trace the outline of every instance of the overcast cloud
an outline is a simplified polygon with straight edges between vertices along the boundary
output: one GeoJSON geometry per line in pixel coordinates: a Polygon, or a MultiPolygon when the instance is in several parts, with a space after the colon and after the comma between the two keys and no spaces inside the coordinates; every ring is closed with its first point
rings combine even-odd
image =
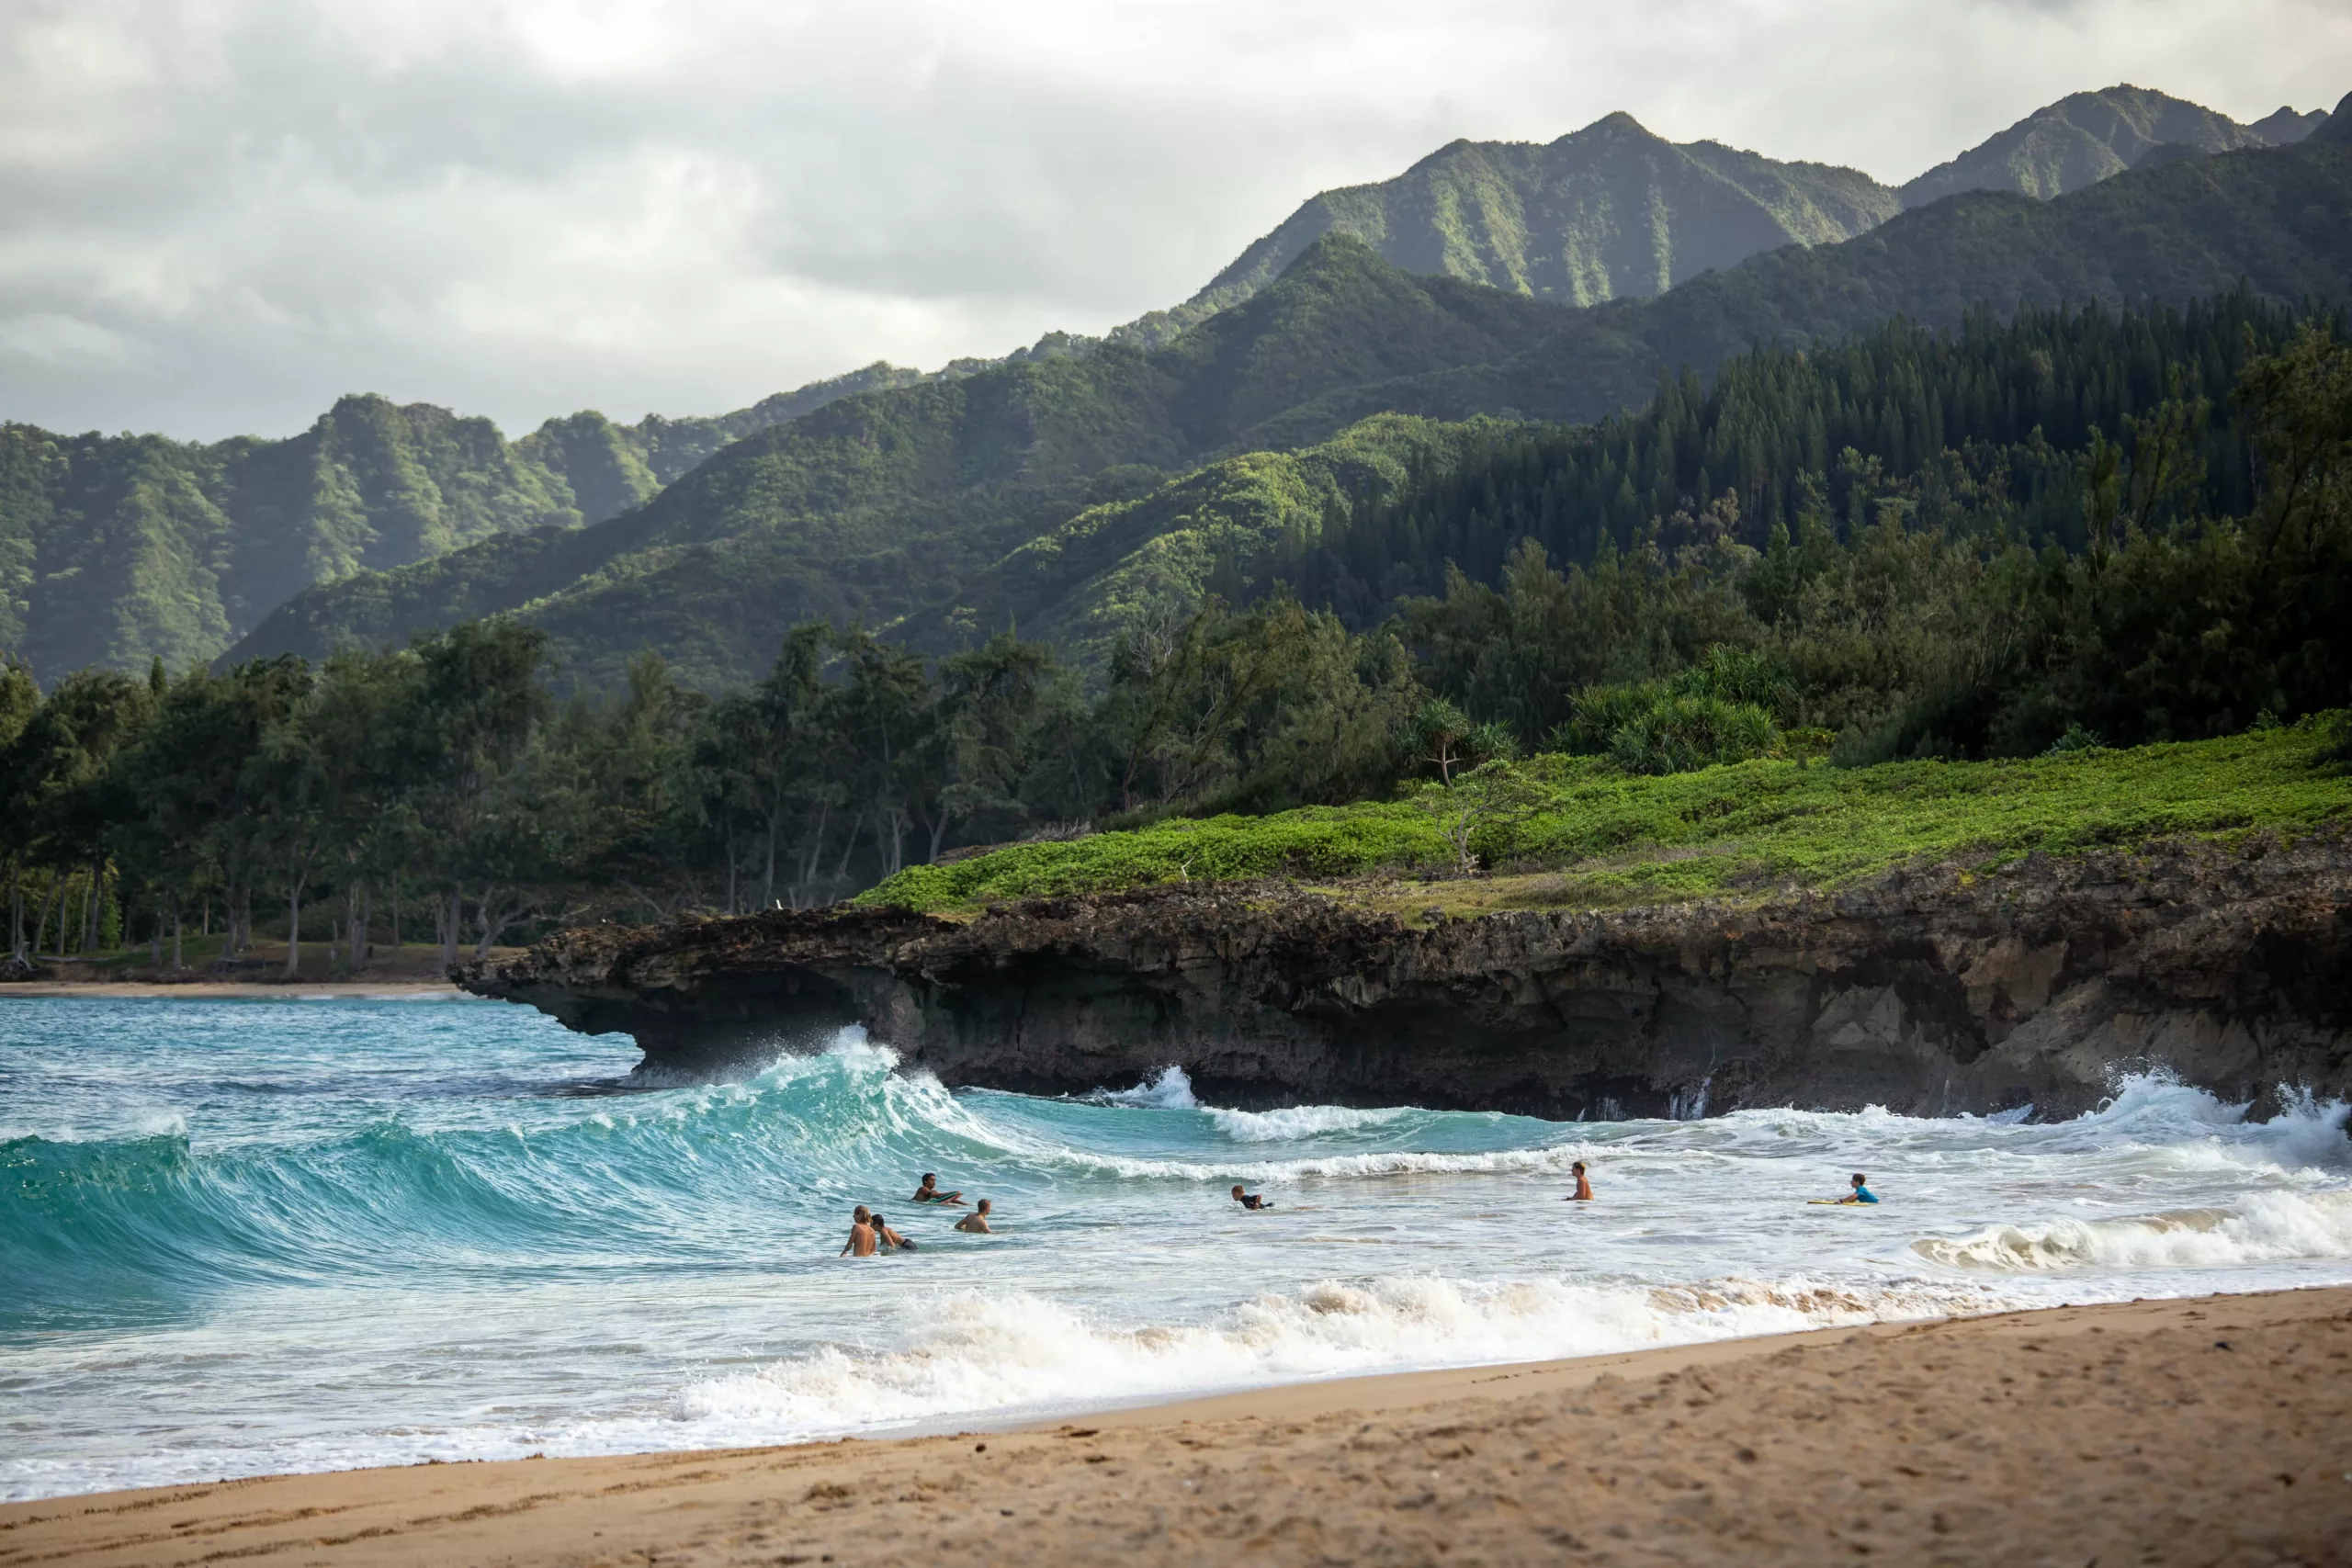
{"type": "Polygon", "coordinates": [[[1621,0],[1606,5],[1412,0],[872,0],[823,6],[787,0],[0,0],[0,415],[63,429],[157,429],[188,438],[298,431],[343,391],[369,390],[491,414],[513,434],[560,412],[709,413],[880,358],[921,366],[1008,350],[1056,327],[1091,333],[1184,297],[1316,189],[1388,176],[1453,137],[1549,140],[1620,107],[1674,140],[1706,138],[1905,179],[2064,93],[2132,80],[2251,119],[2280,105],[2329,108],[2352,85],[2352,0],[1621,0]]]}

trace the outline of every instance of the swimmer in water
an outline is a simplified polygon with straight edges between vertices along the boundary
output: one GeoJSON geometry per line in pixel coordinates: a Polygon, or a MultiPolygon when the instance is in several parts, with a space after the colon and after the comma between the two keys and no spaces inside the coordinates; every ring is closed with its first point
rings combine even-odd
{"type": "Polygon", "coordinates": [[[860,1204],[854,1212],[854,1224],[847,1242],[839,1256],[873,1257],[877,1249],[877,1240],[868,1208],[860,1204]]]}
{"type": "Polygon", "coordinates": [[[979,1200],[974,1212],[960,1218],[953,1228],[958,1232],[969,1234],[993,1234],[988,1218],[991,1211],[991,1201],[984,1198],[979,1200]]]}
{"type": "Polygon", "coordinates": [[[1595,1198],[1588,1177],[1585,1162],[1577,1161],[1571,1166],[1576,1180],[1576,1190],[1567,1201],[1591,1201],[1595,1198]]]}
{"type": "Polygon", "coordinates": [[[1850,1177],[1850,1193],[1838,1201],[1842,1204],[1875,1204],[1880,1201],[1866,1185],[1866,1175],[1857,1172],[1850,1177]]]}
{"type": "Polygon", "coordinates": [[[876,1213],[871,1217],[872,1228],[876,1238],[884,1250],[918,1250],[917,1245],[890,1227],[882,1214],[876,1213]]]}
{"type": "Polygon", "coordinates": [[[960,1206],[964,1201],[959,1191],[940,1192],[936,1187],[936,1173],[923,1173],[918,1189],[912,1196],[912,1201],[920,1202],[935,1202],[960,1206]]]}
{"type": "Polygon", "coordinates": [[[1243,1186],[1238,1183],[1231,1190],[1231,1197],[1246,1210],[1252,1211],[1270,1210],[1274,1206],[1259,1195],[1245,1193],[1243,1186]]]}

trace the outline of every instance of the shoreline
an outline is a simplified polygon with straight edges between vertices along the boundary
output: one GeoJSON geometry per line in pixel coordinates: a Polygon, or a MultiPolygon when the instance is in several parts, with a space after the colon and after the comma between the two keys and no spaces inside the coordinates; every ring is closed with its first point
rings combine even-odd
{"type": "Polygon", "coordinates": [[[0,998],[74,998],[96,999],[208,999],[234,998],[325,999],[336,998],[406,998],[429,995],[459,998],[468,995],[448,980],[356,977],[345,980],[244,981],[202,980],[173,981],[101,981],[50,980],[0,982],[0,998]]]}
{"type": "Polygon", "coordinates": [[[1324,1380],[949,1435],[840,1439],[781,1447],[416,1465],[71,1495],[0,1506],[0,1563],[177,1563],[235,1558],[329,1564],[876,1562],[1317,1562],[1339,1558],[1655,1562],[1810,1562],[1878,1552],[1888,1562],[2013,1562],[2021,1541],[2073,1561],[2322,1561],[2352,1527],[2352,1485],[2340,1474],[2352,1420],[2352,1287],[2321,1287],[1844,1327],[1564,1360],[1324,1380]]]}

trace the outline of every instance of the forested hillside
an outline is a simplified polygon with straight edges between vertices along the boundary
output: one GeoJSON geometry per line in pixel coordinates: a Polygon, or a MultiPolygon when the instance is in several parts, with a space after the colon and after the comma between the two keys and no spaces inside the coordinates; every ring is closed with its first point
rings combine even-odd
{"type": "Polygon", "coordinates": [[[1217,454],[1264,447],[1263,428],[1331,391],[1500,358],[1542,337],[1569,312],[1518,295],[1398,272],[1357,243],[1332,238],[1313,248],[1272,288],[1152,352],[1125,346],[996,367],[959,379],[853,397],[730,447],[641,509],[587,530],[537,529],[392,573],[367,575],[305,592],[270,616],[236,652],[322,654],[346,640],[379,645],[493,612],[517,610],[548,631],[566,668],[593,683],[613,682],[638,648],[658,649],[687,680],[710,687],[748,678],[765,665],[786,627],[811,617],[879,626],[927,606],[936,610],[927,645],[965,646],[1003,627],[964,610],[959,585],[1092,505],[1140,497],[1217,454]]]}
{"type": "MultiPolygon", "coordinates": [[[[2352,692],[2352,351],[2334,313],[2302,319],[2243,291],[2176,311],[2032,310],[1943,336],[1898,322],[1839,351],[1762,350],[1597,429],[1440,427],[1392,417],[1259,473],[1229,465],[1193,480],[1187,515],[1257,516],[1232,499],[1256,490],[1326,524],[1319,534],[1274,527],[1260,558],[1216,562],[1235,598],[1145,615],[1120,634],[1091,685],[1045,644],[1004,634],[933,662],[865,632],[810,623],[790,629],[757,680],[710,696],[645,655],[606,693],[556,696],[545,630],[503,617],[383,652],[252,660],[223,671],[76,672],[43,694],[19,668],[0,668],[0,844],[20,953],[136,936],[161,955],[193,919],[250,946],[275,906],[284,929],[330,912],[344,948],[391,909],[480,945],[563,919],[825,902],[970,846],[1161,825],[1148,834],[909,878],[892,895],[925,904],[1015,891],[1282,870],[1462,869],[1473,855],[1615,855],[1656,865],[1713,828],[1676,816],[1721,790],[1633,791],[1627,781],[1758,761],[1865,768],[1897,760],[2053,756],[2302,726],[2290,743],[2157,757],[2098,774],[2139,793],[2098,817],[2098,831],[2203,831],[2344,815],[2352,692]],[[1344,585],[1381,561],[1406,595],[1370,619],[1344,585]],[[1170,823],[1361,802],[1338,815],[1170,823]],[[1341,513],[1329,502],[1359,483],[1382,497],[1341,513]]],[[[1793,809],[1851,812],[1856,830],[1900,828],[1871,862],[1970,849],[1973,830],[2081,833],[2073,808],[1894,810],[1875,796],[1953,788],[1912,770],[1816,785],[1788,765],[1752,773],[1793,809]]],[[[1757,817],[1790,857],[1772,875],[1838,874],[1859,846],[1757,817]]],[[[1715,869],[1747,876],[1751,841],[1715,869]]],[[[1984,773],[1988,790],[2043,775],[1984,773]]]]}
{"type": "MultiPolygon", "coordinates": [[[[957,381],[863,395],[730,448],[643,509],[591,529],[519,535],[390,574],[371,574],[307,592],[272,615],[237,651],[321,655],[345,640],[381,645],[481,615],[514,610],[551,632],[558,655],[580,679],[609,684],[635,649],[655,648],[689,681],[710,686],[750,678],[793,621],[864,622],[931,651],[966,647],[1010,625],[1071,630],[1096,651],[1115,637],[1120,608],[1181,606],[1206,589],[1226,513],[1190,503],[1274,462],[1199,476],[1157,499],[1162,485],[1228,453],[1302,451],[1381,412],[1457,422],[1483,415],[1589,423],[1638,402],[1679,367],[1705,372],[1753,344],[1833,344],[1894,318],[1956,329],[1973,307],[2186,299],[2245,287],[2271,299],[2341,299],[2352,274],[2352,152],[2322,144],[2223,155],[2132,172],[2050,203],[1983,192],[1949,198],[1842,244],[1773,252],[1650,299],[1574,311],[1444,279],[1408,276],[1344,235],[1318,240],[1272,288],[1149,353],[1124,347],[989,369],[957,381]]],[[[1283,527],[1319,530],[1325,506],[1308,521],[1283,503],[1283,527]]],[[[1310,485],[1342,510],[1361,496],[1310,485]]]]}
{"type": "Polygon", "coordinates": [[[552,421],[511,444],[490,421],[372,396],[345,397],[300,436],[276,441],[242,437],[206,446],[141,435],[63,435],[19,423],[0,424],[0,647],[54,674],[94,664],[131,671],[160,656],[175,667],[217,656],[271,609],[311,584],[422,560],[479,541],[537,527],[577,528],[636,506],[730,441],[807,412],[849,392],[922,379],[916,373],[879,365],[717,417],[615,423],[592,411],[552,421]]]}
{"type": "MultiPolygon", "coordinates": [[[[511,444],[483,421],[368,397],[346,398],[300,437],[200,445],[0,425],[0,644],[46,671],[213,657],[312,584],[352,581],[350,591],[305,602],[245,647],[321,649],[339,637],[393,638],[478,612],[531,607],[579,673],[616,678],[609,630],[671,649],[697,681],[741,677],[784,620],[812,613],[891,623],[929,649],[966,646],[995,613],[1036,613],[1099,653],[1120,608],[1196,596],[1215,526],[1181,526],[1181,496],[1146,512],[1073,524],[1087,548],[1062,550],[1054,535],[1088,504],[1120,502],[1227,453],[1304,449],[1377,412],[1589,420],[1639,400],[1663,369],[1709,366],[1755,342],[1826,341],[1900,312],[1948,325],[1970,304],[2182,298],[2248,278],[2282,299],[2337,288],[2341,248],[2288,230],[2287,191],[2198,194],[2184,206],[2149,190],[2059,222],[1984,210],[1890,233],[1883,254],[1834,244],[1941,190],[1973,185],[2044,194],[2211,150],[2297,141],[2322,118],[2282,109],[2254,129],[2154,92],[2121,86],[2057,103],[1897,193],[1852,170],[1775,161],[1706,141],[1675,146],[1618,114],[1548,145],[1454,142],[1394,180],[1318,195],[1183,306],[1093,341],[1055,333],[1000,361],[962,360],[929,376],[880,365],[718,417],[615,424],[592,412],[553,421],[511,444]],[[1506,330],[1386,350],[1349,335],[1396,329],[1380,306],[1337,296],[1394,287],[1335,276],[1323,321],[1299,312],[1260,345],[1247,397],[1227,409],[1124,409],[1125,355],[1173,347],[1180,332],[1260,291],[1324,235],[1355,235],[1393,266],[1573,305],[1669,292],[1658,311],[1517,320],[1506,330]],[[727,475],[701,493],[707,517],[666,508],[643,529],[566,546],[548,536],[631,512],[727,444],[857,391],[933,386],[985,372],[1011,379],[978,400],[1090,434],[1057,450],[1012,426],[984,437],[963,412],[904,405],[882,427],[959,427],[961,479],[879,468],[846,483],[844,516],[794,536],[828,505],[806,486],[742,506],[727,475]],[[987,480],[988,450],[1020,453],[1017,475],[987,480]],[[375,577],[480,545],[443,571],[375,577]],[[1839,253],[1815,268],[1798,252],[1756,257],[1793,242],[1839,253]],[[1099,558],[1122,537],[1146,552],[1123,565],[1099,558]],[[1062,604],[1040,568],[1058,558],[1065,570],[1062,604]],[[607,653],[591,671],[576,655],[593,644],[607,653]]],[[[1173,369],[1195,403],[1238,361],[1221,340],[1202,363],[1173,369]]],[[[2342,210],[2341,189],[2310,188],[2303,220],[2342,210]]]]}

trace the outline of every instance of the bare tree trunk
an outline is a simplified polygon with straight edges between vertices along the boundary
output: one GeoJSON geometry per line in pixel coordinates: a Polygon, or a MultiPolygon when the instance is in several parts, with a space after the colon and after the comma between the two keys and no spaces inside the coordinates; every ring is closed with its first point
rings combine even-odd
{"type": "Polygon", "coordinates": [[[51,904],[62,892],[61,879],[52,873],[44,891],[31,950],[32,956],[37,960],[47,935],[51,904]]]}
{"type": "Polygon", "coordinates": [[[737,904],[738,898],[737,886],[738,859],[735,836],[731,831],[726,836],[727,886],[726,913],[730,916],[738,913],[737,904]]]}
{"type": "Polygon", "coordinates": [[[183,957],[183,921],[178,899],[175,897],[172,908],[172,940],[173,943],[172,968],[175,972],[184,967],[183,957]]]}
{"type": "Polygon", "coordinates": [[[300,931],[300,922],[304,877],[289,874],[288,897],[289,926],[283,978],[290,981],[299,977],[299,948],[300,931]]]}
{"type": "Polygon", "coordinates": [[[12,858],[10,864],[9,886],[9,935],[12,958],[20,964],[26,958],[23,918],[23,901],[20,863],[12,858]]]}
{"type": "Polygon", "coordinates": [[[865,824],[865,813],[862,808],[853,822],[844,840],[844,845],[834,873],[834,880],[838,883],[845,880],[848,874],[847,868],[854,852],[857,838],[865,824]]]}
{"type": "Polygon", "coordinates": [[[775,907],[775,886],[778,814],[769,813],[766,818],[762,901],[761,908],[765,910],[775,907]]]}
{"type": "Polygon", "coordinates": [[[393,874],[391,888],[391,945],[396,955],[401,944],[401,877],[397,869],[393,874]]]}
{"type": "Polygon", "coordinates": [[[442,964],[445,971],[456,966],[462,916],[462,884],[456,884],[449,891],[446,911],[447,918],[442,930],[442,964]]]}
{"type": "Polygon", "coordinates": [[[93,859],[89,865],[90,886],[84,911],[84,937],[81,950],[85,953],[96,953],[100,931],[99,915],[103,893],[103,866],[100,861],[93,859]]]}
{"type": "Polygon", "coordinates": [[[164,921],[163,911],[159,905],[154,910],[152,942],[153,964],[159,968],[162,963],[162,951],[164,921]]]}

